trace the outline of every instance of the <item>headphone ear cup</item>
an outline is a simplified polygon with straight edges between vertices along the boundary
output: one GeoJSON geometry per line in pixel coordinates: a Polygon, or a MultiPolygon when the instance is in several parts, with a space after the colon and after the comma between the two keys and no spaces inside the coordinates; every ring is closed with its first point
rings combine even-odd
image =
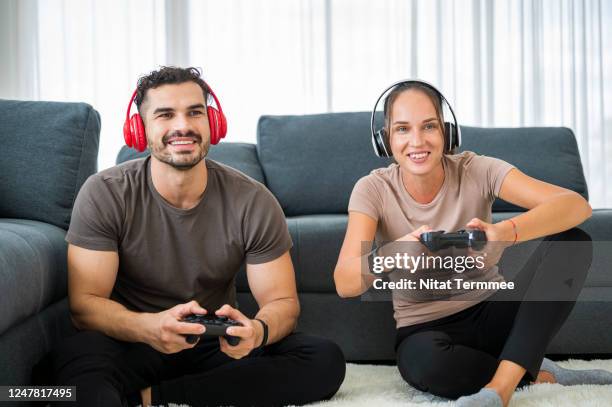
{"type": "Polygon", "coordinates": [[[372,142],[373,144],[374,150],[377,156],[382,157],[391,157],[390,150],[387,141],[387,134],[385,129],[383,128],[373,134],[372,142]]]}
{"type": "Polygon", "coordinates": [[[212,145],[216,145],[219,141],[219,131],[218,127],[216,109],[208,105],[207,110],[207,115],[210,133],[210,141],[212,145]]]}
{"type": "Polygon", "coordinates": [[[130,147],[136,148],[138,152],[142,152],[146,149],[147,145],[146,135],[143,122],[140,115],[136,113],[131,116],[130,122],[130,129],[132,142],[130,147]]]}
{"type": "Polygon", "coordinates": [[[457,130],[454,124],[449,122],[445,122],[444,125],[445,150],[445,152],[449,153],[458,146],[457,139],[457,130]]]}
{"type": "Polygon", "coordinates": [[[133,138],[131,130],[131,121],[130,119],[126,119],[124,123],[123,130],[124,139],[125,143],[129,148],[133,147],[133,138]]]}
{"type": "Polygon", "coordinates": [[[227,130],[227,122],[224,114],[212,106],[207,106],[207,113],[208,117],[210,132],[211,144],[215,145],[219,143],[221,139],[225,137],[227,130]]]}

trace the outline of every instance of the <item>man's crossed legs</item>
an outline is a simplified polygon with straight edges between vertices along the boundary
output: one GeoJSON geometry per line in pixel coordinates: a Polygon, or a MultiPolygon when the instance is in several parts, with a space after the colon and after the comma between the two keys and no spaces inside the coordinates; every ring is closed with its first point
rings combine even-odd
{"type": "Polygon", "coordinates": [[[101,406],[108,407],[140,404],[141,390],[152,386],[152,404],[183,403],[193,406],[212,405],[272,405],[303,404],[332,397],[341,385],[345,374],[345,360],[342,352],[336,344],[326,339],[299,333],[294,333],[275,343],[252,351],[248,356],[238,360],[233,359],[220,351],[218,338],[204,338],[193,348],[173,354],[163,354],[145,344],[122,342],[95,331],[82,331],[68,338],[52,355],[53,369],[58,385],[73,385],[77,387],[77,405],[92,407],[101,406]]]}

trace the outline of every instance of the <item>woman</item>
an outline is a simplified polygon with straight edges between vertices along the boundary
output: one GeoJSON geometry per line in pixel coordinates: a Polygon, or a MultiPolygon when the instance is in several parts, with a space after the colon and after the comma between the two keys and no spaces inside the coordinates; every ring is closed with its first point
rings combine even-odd
{"type": "MultiPolygon", "coordinates": [[[[376,276],[362,273],[362,263],[371,266],[371,254],[363,254],[361,242],[405,242],[419,242],[420,233],[436,230],[478,229],[485,232],[487,241],[498,247],[547,236],[517,277],[527,289],[535,274],[550,273],[543,278],[556,279],[554,269],[572,260],[578,268],[576,282],[582,284],[591,260],[590,237],[575,227],[591,216],[591,208],[586,200],[575,192],[531,178],[504,161],[467,152],[451,154],[459,141],[459,129],[443,121],[442,106],[448,103],[437,89],[422,81],[404,81],[390,87],[384,104],[385,128],[376,134],[372,125],[373,142],[378,153],[390,152],[397,163],[375,170],[356,184],[350,199],[347,231],[334,274],[337,291],[341,297],[358,296],[367,290],[376,276]],[[492,224],[491,207],[496,196],[528,210],[507,221],[492,224]],[[567,241],[588,243],[575,253],[564,250],[553,253],[550,242],[567,241]]],[[[575,371],[563,369],[547,359],[543,359],[546,348],[571,311],[575,301],[500,301],[492,295],[481,301],[410,301],[394,295],[393,299],[397,330],[397,364],[403,378],[416,388],[449,398],[461,397],[456,405],[506,406],[519,383],[558,382],[562,384],[591,383],[612,383],[612,374],[601,370],[575,371]]],[[[495,279],[496,266],[483,275],[484,279],[495,279]]],[[[388,256],[383,245],[372,253],[388,256]]]]}

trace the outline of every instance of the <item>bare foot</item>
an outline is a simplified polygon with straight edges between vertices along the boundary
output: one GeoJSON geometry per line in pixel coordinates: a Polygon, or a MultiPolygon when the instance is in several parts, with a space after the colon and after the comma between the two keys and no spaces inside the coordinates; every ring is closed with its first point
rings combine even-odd
{"type": "Polygon", "coordinates": [[[548,371],[540,370],[536,379],[533,383],[535,384],[542,383],[557,383],[557,382],[554,375],[548,371]]]}
{"type": "Polygon", "coordinates": [[[148,388],[141,390],[142,405],[143,407],[147,407],[151,406],[151,387],[148,387],[148,388]]]}

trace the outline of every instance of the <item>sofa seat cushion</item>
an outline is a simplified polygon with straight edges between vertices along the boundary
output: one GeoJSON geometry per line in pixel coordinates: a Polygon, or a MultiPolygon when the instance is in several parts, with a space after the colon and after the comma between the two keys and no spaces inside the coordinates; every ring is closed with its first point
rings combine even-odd
{"type": "Polygon", "coordinates": [[[2,283],[2,295],[0,295],[0,335],[9,328],[24,320],[28,317],[41,311],[48,305],[66,296],[67,292],[67,263],[66,259],[67,245],[64,239],[66,232],[61,228],[37,221],[2,218],[0,222],[0,276],[2,283]]]}
{"type": "MultiPolygon", "coordinates": [[[[293,242],[293,246],[290,252],[295,271],[298,292],[313,292],[336,293],[333,277],[333,273],[346,229],[348,215],[329,215],[312,215],[287,218],[288,227],[293,242]]],[[[238,292],[250,292],[244,268],[238,273],[236,283],[238,292]]]]}
{"type": "Polygon", "coordinates": [[[299,292],[325,292],[336,293],[333,275],[342,243],[344,239],[348,219],[348,215],[314,215],[300,216],[287,218],[289,228],[294,244],[292,257],[296,271],[297,284],[299,292]]]}
{"type": "MultiPolygon", "coordinates": [[[[612,274],[610,271],[610,265],[612,265],[612,209],[596,209],[590,218],[578,227],[590,235],[593,242],[593,255],[590,269],[580,295],[579,300],[586,301],[612,301],[612,274]]],[[[525,257],[529,255],[528,251],[536,246],[528,243],[526,251],[517,250],[516,253],[509,256],[503,255],[501,264],[514,265],[523,263],[524,261],[516,257],[520,256],[525,257]]],[[[516,212],[493,212],[493,223],[521,214],[516,212]]]]}
{"type": "Polygon", "coordinates": [[[584,300],[593,301],[601,301],[612,302],[612,209],[594,209],[591,217],[578,226],[590,235],[593,241],[593,257],[590,270],[583,291],[580,298],[584,300]]]}

